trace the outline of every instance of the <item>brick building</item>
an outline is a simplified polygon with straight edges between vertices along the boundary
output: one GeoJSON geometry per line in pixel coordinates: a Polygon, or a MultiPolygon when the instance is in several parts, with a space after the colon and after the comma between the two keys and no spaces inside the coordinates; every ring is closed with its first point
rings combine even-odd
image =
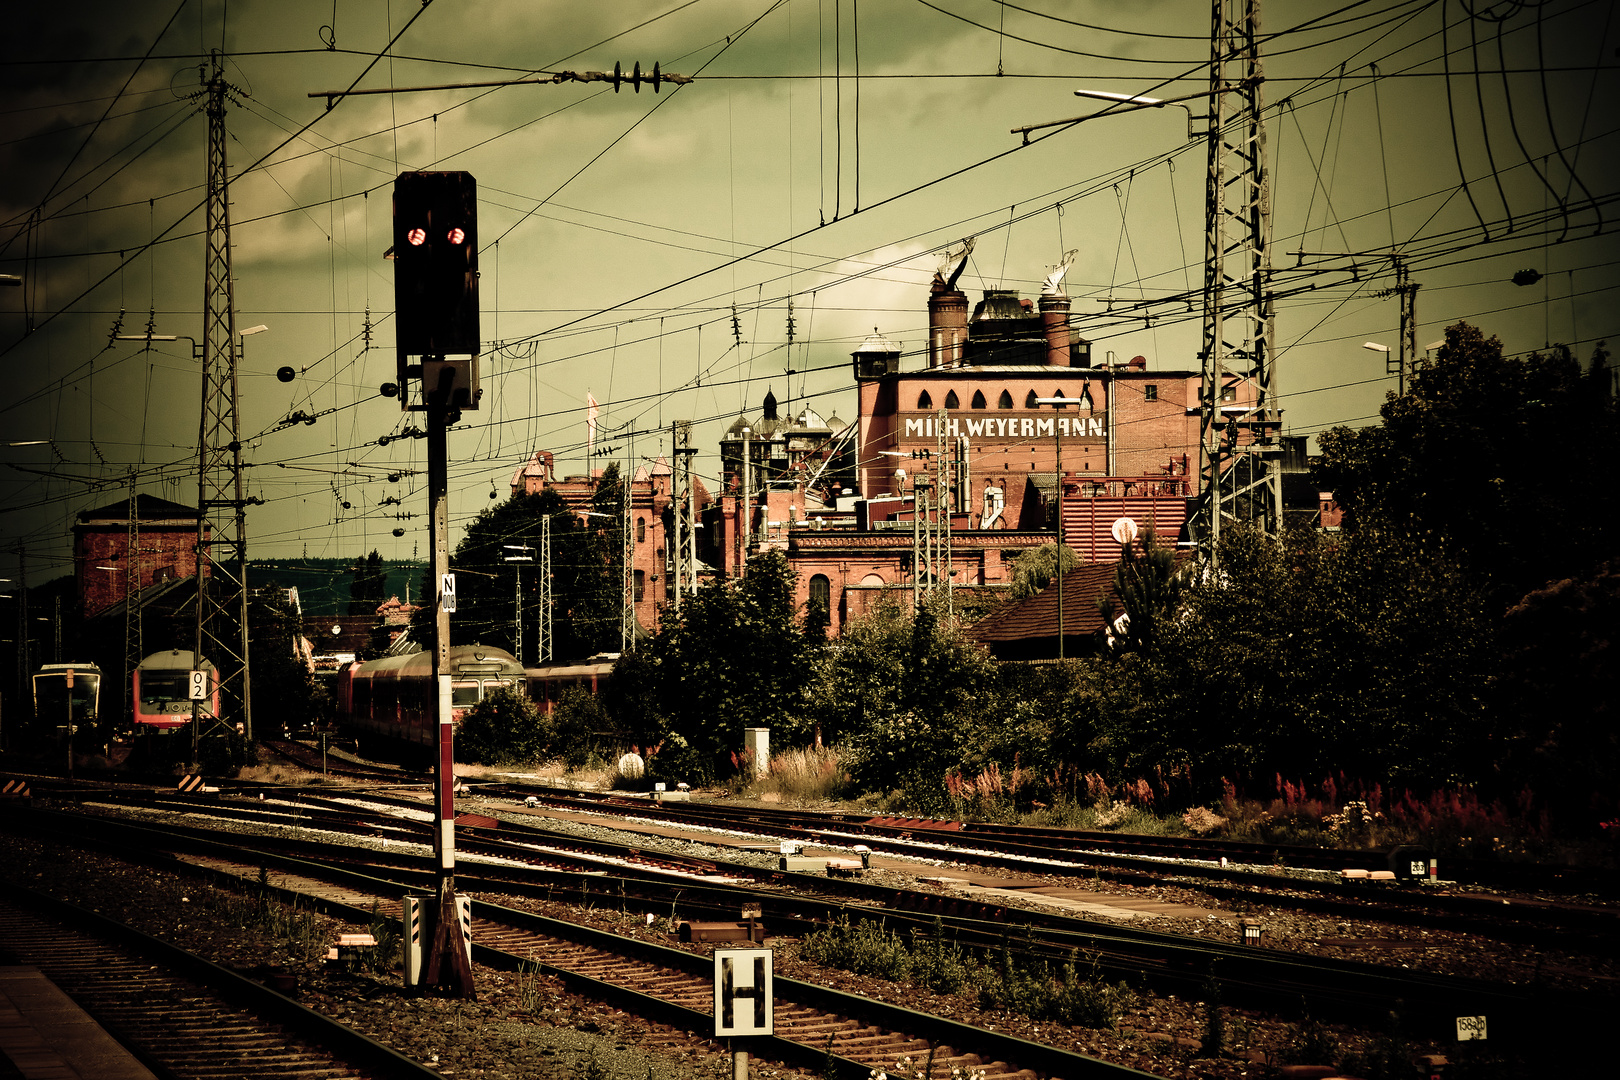
{"type": "MultiPolygon", "coordinates": [[[[124,601],[131,575],[130,563],[133,558],[133,573],[138,591],[172,579],[193,577],[197,572],[198,510],[151,495],[139,494],[134,499],[136,551],[130,554],[130,500],[79,513],[74,526],[73,554],[81,617],[88,619],[124,601]]],[[[203,536],[205,545],[211,536],[211,528],[205,523],[203,536]]],[[[202,573],[210,572],[205,558],[202,573]]]]}
{"type": "MultiPolygon", "coordinates": [[[[1063,541],[1087,564],[1112,563],[1120,555],[1112,526],[1122,516],[1155,530],[1162,542],[1185,543],[1189,501],[1197,492],[1200,372],[1192,365],[1151,370],[1145,358],[1095,365],[1091,344],[1072,330],[1060,274],[1049,278],[1037,302],[1002,289],[987,290],[970,312],[967,295],[937,275],[928,298],[928,343],[911,353],[876,330],[851,355],[859,411],[853,424],[823,419],[808,408],[784,417],[770,392],[757,419],[739,415],[720,440],[721,491],[702,498],[699,559],[716,573],[738,575],[754,552],[783,549],[798,572],[800,605],[815,596],[827,606],[834,634],[889,588],[910,599],[916,560],[918,489],[924,489],[922,519],[939,534],[949,516],[949,572],[954,588],[996,591],[1010,586],[1014,558],[1052,540],[1061,517],[1063,541]],[[949,491],[949,514],[938,509],[944,491],[949,491]]],[[[634,488],[638,587],[637,616],[643,627],[655,627],[655,606],[668,600],[669,469],[661,463],[637,472],[634,488]]],[[[589,508],[594,478],[550,479],[550,455],[538,454],[514,477],[513,491],[558,487],[571,506],[589,508]]],[[[1253,384],[1233,375],[1222,390],[1221,407],[1238,415],[1255,401],[1253,384]]]]}
{"type": "MultiPolygon", "coordinates": [[[[630,520],[632,549],[631,578],[637,623],[646,631],[657,628],[659,607],[669,599],[669,568],[668,536],[673,532],[673,471],[665,458],[660,457],[635,469],[630,485],[630,520]]],[[[575,514],[593,510],[599,474],[556,477],[553,454],[539,450],[513,473],[509,486],[512,495],[539,494],[547,490],[555,491],[575,514]]],[[[711,500],[706,488],[694,476],[693,487],[700,515],[711,500]]]]}

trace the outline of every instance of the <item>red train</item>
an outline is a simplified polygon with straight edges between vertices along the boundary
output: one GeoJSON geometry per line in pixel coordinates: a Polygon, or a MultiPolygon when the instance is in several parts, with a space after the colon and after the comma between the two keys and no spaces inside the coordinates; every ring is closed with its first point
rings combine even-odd
{"type": "Polygon", "coordinates": [[[203,697],[195,702],[201,716],[213,717],[219,715],[220,699],[219,681],[215,667],[208,659],[186,650],[168,650],[149,655],[136,667],[132,678],[133,722],[135,731],[167,732],[186,726],[191,720],[194,702],[192,696],[193,671],[204,684],[203,697]]]}
{"type": "Polygon", "coordinates": [[[524,669],[529,697],[542,713],[549,714],[554,711],[564,692],[571,687],[580,687],[594,696],[605,687],[614,666],[614,659],[593,657],[584,663],[571,665],[553,665],[524,669]]]}
{"type": "MultiPolygon", "coordinates": [[[[337,710],[345,723],[364,740],[368,738],[432,748],[438,708],[431,652],[425,651],[353,664],[339,672],[335,690],[337,710]]],[[[450,647],[451,702],[454,719],[459,722],[465,710],[501,687],[525,688],[525,672],[510,652],[477,644],[450,647]]]]}

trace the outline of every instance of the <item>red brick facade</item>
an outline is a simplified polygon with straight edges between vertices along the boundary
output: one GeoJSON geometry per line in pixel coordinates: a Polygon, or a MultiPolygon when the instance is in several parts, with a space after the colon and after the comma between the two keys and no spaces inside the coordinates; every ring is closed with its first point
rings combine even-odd
{"type": "MultiPolygon", "coordinates": [[[[919,478],[954,485],[950,566],[955,587],[997,590],[1011,585],[1011,561],[1024,551],[1051,541],[1060,504],[1064,541],[1087,563],[1115,561],[1114,523],[1125,516],[1171,543],[1184,539],[1188,502],[1197,489],[1200,373],[1190,367],[1151,371],[1141,356],[1120,365],[1091,366],[1091,346],[1068,328],[1068,301],[1053,278],[1038,305],[1005,290],[990,290],[969,316],[967,296],[938,280],[929,298],[930,331],[919,369],[902,371],[903,347],[874,332],[852,355],[859,406],[855,425],[822,421],[808,410],[782,419],[770,394],[757,420],[739,416],[721,440],[722,491],[702,512],[699,558],[720,574],[735,577],[759,550],[781,548],[799,573],[799,604],[816,595],[827,603],[833,633],[870,606],[886,587],[912,597],[913,499],[919,478]]],[[[665,540],[670,474],[663,462],[637,474],[634,490],[638,621],[654,627],[656,606],[669,599],[665,540]]],[[[595,481],[584,476],[551,482],[549,455],[538,454],[513,479],[513,492],[553,486],[575,507],[588,508],[595,481]]],[[[1252,386],[1233,379],[1222,407],[1240,409],[1253,403],[1252,386]]]]}
{"type": "MultiPolygon", "coordinates": [[[[74,564],[82,617],[90,618],[124,601],[129,579],[129,500],[107,507],[81,512],[74,527],[74,564]]],[[[198,515],[196,509],[148,495],[139,495],[136,502],[137,550],[134,554],[135,576],[140,590],[169,579],[192,577],[197,571],[198,515]]],[[[205,542],[212,532],[205,526],[205,542]]],[[[203,573],[209,573],[205,559],[203,573]]]]}

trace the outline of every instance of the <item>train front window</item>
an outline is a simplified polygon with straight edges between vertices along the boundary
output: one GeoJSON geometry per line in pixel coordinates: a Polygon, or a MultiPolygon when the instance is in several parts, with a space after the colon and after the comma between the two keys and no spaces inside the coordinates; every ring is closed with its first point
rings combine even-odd
{"type": "Polygon", "coordinates": [[[480,684],[476,681],[468,682],[453,682],[451,694],[452,706],[459,708],[469,707],[477,703],[480,699],[480,684]]]}
{"type": "Polygon", "coordinates": [[[146,705],[160,704],[176,700],[189,700],[189,671],[174,669],[172,670],[150,670],[143,672],[140,680],[141,690],[141,704],[146,705]]]}

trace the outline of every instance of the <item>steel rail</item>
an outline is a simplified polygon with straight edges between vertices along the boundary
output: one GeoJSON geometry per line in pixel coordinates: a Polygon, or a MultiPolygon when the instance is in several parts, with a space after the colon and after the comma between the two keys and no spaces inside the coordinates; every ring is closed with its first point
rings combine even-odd
{"type": "Polygon", "coordinates": [[[165,968],[180,973],[218,994],[221,998],[295,1032],[362,1070],[402,1080],[430,1080],[441,1075],[363,1034],[249,978],[170,943],[77,904],[52,898],[25,886],[12,885],[5,899],[16,907],[41,914],[87,934],[126,948],[165,968]]]}
{"type": "MultiPolygon", "coordinates": [[[[1325,1004],[1377,1020],[1401,1003],[1441,1027],[1457,1015],[1494,1015],[1493,1031],[1506,1038],[1542,1038],[1549,1032],[1590,1028],[1604,1012],[1603,1003],[1588,995],[1553,992],[1536,986],[1512,986],[1399,970],[1383,966],[1281,953],[1018,909],[995,911],[992,918],[888,910],[875,912],[821,900],[807,902],[769,892],[732,889],[719,894],[754,900],[778,911],[796,908],[799,921],[825,921],[841,915],[909,922],[913,932],[929,933],[935,918],[976,949],[990,951],[1011,945],[1053,961],[1080,951],[1118,974],[1140,973],[1181,993],[1211,977],[1274,1008],[1305,1002],[1325,1004]],[[1016,935],[1006,920],[1028,919],[1016,935]]],[[[276,867],[282,871],[386,892],[409,887],[400,877],[426,882],[426,871],[387,866],[392,878],[386,880],[314,859],[252,849],[251,838],[232,836],[230,842],[188,837],[185,842],[222,860],[276,867]]],[[[127,853],[136,840],[172,846],[179,839],[147,826],[113,825],[126,842],[116,850],[127,853]]],[[[479,887],[511,893],[527,891],[491,866],[478,871],[479,887]]],[[[670,882],[635,882],[636,888],[655,887],[655,895],[667,899],[670,882]]],[[[83,827],[72,816],[51,824],[77,832],[83,827]]],[[[570,882],[584,894],[588,883],[574,875],[570,882]]],[[[559,899],[555,884],[543,886],[549,899],[559,899]]],[[[874,897],[896,892],[868,885],[874,897]]],[[[98,833],[107,834],[110,823],[96,822],[98,833]]],[[[630,878],[615,885],[629,895],[630,878]]],[[[538,883],[529,894],[541,896],[538,883]]]]}

